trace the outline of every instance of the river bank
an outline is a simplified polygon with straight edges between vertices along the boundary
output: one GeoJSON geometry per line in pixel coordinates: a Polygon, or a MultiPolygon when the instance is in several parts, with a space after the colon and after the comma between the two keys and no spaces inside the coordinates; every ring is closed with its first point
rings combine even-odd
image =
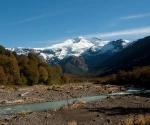
{"type": "Polygon", "coordinates": [[[97,95],[101,95],[119,91],[124,90],[124,87],[122,86],[115,86],[103,85],[90,83],[86,82],[88,83],[79,83],[60,85],[50,85],[52,86],[38,85],[34,86],[22,87],[12,86],[14,87],[2,86],[0,88],[0,104],[3,105],[22,104],[30,103],[43,102],[56,101],[60,100],[64,100],[74,98],[89,96],[97,95]]]}
{"type": "MultiPolygon", "coordinates": [[[[24,111],[18,114],[6,115],[1,115],[0,118],[1,123],[7,125],[18,125],[22,124],[29,125],[56,125],[65,125],[69,124],[72,125],[76,124],[81,125],[93,125],[122,124],[128,119],[132,118],[140,114],[150,113],[150,102],[149,95],[130,95],[126,96],[112,96],[106,99],[99,101],[85,104],[84,102],[73,105],[66,106],[59,109],[55,109],[51,111],[36,112],[24,111]]],[[[91,83],[78,83],[73,84],[58,86],[41,86],[41,85],[29,87],[17,88],[8,88],[4,86],[1,86],[0,91],[0,95],[1,105],[20,104],[40,102],[63,100],[69,98],[73,98],[86,96],[99,95],[111,93],[121,91],[125,89],[123,86],[119,86],[99,85],[91,83]]]]}

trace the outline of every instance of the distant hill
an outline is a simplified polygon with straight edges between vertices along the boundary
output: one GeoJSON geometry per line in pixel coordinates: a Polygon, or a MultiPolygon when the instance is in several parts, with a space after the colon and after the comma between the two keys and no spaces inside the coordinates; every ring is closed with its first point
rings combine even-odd
{"type": "Polygon", "coordinates": [[[98,76],[105,76],[113,73],[117,73],[120,70],[128,71],[133,69],[134,67],[138,67],[143,66],[150,65],[150,36],[148,36],[146,37],[133,42],[131,45],[125,48],[121,51],[116,53],[112,56],[101,63],[96,67],[92,70],[91,69],[90,74],[98,76]]]}

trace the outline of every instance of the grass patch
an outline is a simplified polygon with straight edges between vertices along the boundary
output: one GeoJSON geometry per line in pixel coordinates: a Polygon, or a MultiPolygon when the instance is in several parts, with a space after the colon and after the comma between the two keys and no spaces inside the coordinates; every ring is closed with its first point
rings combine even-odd
{"type": "Polygon", "coordinates": [[[28,115],[32,113],[32,111],[28,110],[26,111],[24,110],[20,112],[19,115],[24,116],[28,115]]]}
{"type": "Polygon", "coordinates": [[[128,119],[125,123],[125,125],[150,125],[150,114],[147,114],[143,115],[138,115],[133,118],[128,119]]]}
{"type": "Polygon", "coordinates": [[[82,106],[86,103],[83,101],[75,101],[70,107],[70,109],[77,109],[77,108],[82,106]]]}
{"type": "Polygon", "coordinates": [[[77,122],[75,121],[71,121],[66,124],[68,125],[77,125],[77,122]]]}
{"type": "Polygon", "coordinates": [[[0,121],[0,125],[4,125],[4,122],[2,121],[0,121]]]}

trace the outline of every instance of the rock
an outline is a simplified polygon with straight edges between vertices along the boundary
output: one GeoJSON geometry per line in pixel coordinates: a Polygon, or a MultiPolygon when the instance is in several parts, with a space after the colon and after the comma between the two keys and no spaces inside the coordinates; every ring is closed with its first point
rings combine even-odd
{"type": "Polygon", "coordinates": [[[2,100],[0,103],[0,104],[4,104],[8,101],[6,100],[2,100]]]}
{"type": "Polygon", "coordinates": [[[93,117],[93,121],[96,121],[95,117],[94,119],[93,117]]]}
{"type": "Polygon", "coordinates": [[[24,100],[29,100],[31,98],[29,97],[24,97],[24,100]]]}
{"type": "Polygon", "coordinates": [[[2,125],[8,125],[8,124],[3,122],[3,123],[0,124],[2,125]]]}
{"type": "Polygon", "coordinates": [[[0,85],[0,89],[4,89],[6,87],[2,85],[1,87],[0,85]]]}
{"type": "Polygon", "coordinates": [[[113,99],[113,100],[117,97],[112,96],[108,96],[107,99],[113,99]]]}
{"type": "Polygon", "coordinates": [[[8,122],[12,119],[9,118],[5,118],[4,121],[8,122]]]}
{"type": "Polygon", "coordinates": [[[17,104],[24,102],[24,100],[15,100],[11,102],[14,103],[19,103],[17,104]]]}
{"type": "Polygon", "coordinates": [[[12,101],[2,100],[0,103],[3,104],[19,104],[25,101],[23,100],[16,100],[12,101]]]}
{"type": "Polygon", "coordinates": [[[111,119],[107,119],[106,118],[107,122],[112,123],[111,119]]]}
{"type": "Polygon", "coordinates": [[[48,118],[52,115],[48,114],[44,117],[47,118],[48,118]]]}
{"type": "Polygon", "coordinates": [[[135,98],[137,101],[140,97],[139,96],[135,96],[135,98]]]}
{"type": "Polygon", "coordinates": [[[59,109],[56,108],[51,111],[55,112],[59,109]]]}
{"type": "Polygon", "coordinates": [[[86,103],[83,101],[75,101],[70,107],[70,109],[77,109],[79,107],[84,105],[86,103]]]}
{"type": "Polygon", "coordinates": [[[30,92],[26,92],[18,95],[22,97],[25,96],[30,92]]]}

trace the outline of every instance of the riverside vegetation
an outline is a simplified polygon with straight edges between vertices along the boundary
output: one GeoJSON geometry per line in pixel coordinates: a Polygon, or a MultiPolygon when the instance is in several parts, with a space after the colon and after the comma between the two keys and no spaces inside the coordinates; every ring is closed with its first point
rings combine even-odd
{"type": "Polygon", "coordinates": [[[123,85],[131,85],[145,87],[150,87],[150,66],[145,66],[141,67],[137,67],[134,69],[130,71],[118,71],[118,73],[110,75],[111,76],[102,77],[97,79],[96,83],[99,84],[108,84],[123,85]]]}
{"type": "Polygon", "coordinates": [[[0,84],[9,85],[28,85],[43,84],[48,85],[57,84],[61,84],[73,82],[78,82],[91,81],[100,84],[120,84],[125,85],[127,84],[138,85],[146,87],[150,87],[150,66],[145,66],[137,67],[132,70],[128,71],[119,70],[118,73],[103,77],[96,78],[94,77],[72,77],[67,74],[63,74],[60,65],[57,64],[53,66],[51,66],[47,63],[38,58],[34,53],[30,53],[26,56],[27,55],[21,55],[19,56],[14,52],[7,50],[2,46],[0,46],[0,84]]]}

